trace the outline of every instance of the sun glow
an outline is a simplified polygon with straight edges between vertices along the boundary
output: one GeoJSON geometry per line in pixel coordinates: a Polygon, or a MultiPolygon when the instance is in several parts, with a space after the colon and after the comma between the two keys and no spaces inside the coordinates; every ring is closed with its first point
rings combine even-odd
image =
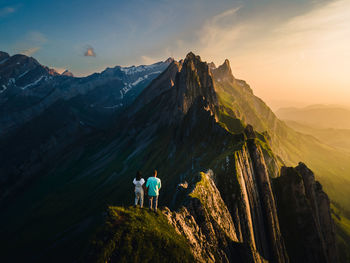
{"type": "Polygon", "coordinates": [[[206,33],[201,44],[206,43],[206,46],[199,51],[208,61],[213,60],[216,64],[221,63],[227,57],[231,60],[234,76],[247,80],[253,87],[256,94],[267,101],[277,100],[281,98],[287,98],[295,101],[311,103],[333,103],[350,104],[350,2],[343,0],[334,2],[303,15],[294,18],[282,24],[276,25],[266,24],[262,21],[257,21],[235,24],[228,28],[222,28],[219,20],[226,16],[234,16],[241,10],[235,9],[218,16],[211,20],[203,28],[201,34],[206,33]],[[273,28],[271,31],[266,28],[273,28]]]}

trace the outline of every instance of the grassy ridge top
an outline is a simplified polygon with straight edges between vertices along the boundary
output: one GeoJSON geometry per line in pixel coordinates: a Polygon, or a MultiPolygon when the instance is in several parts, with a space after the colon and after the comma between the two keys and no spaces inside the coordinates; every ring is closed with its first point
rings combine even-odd
{"type": "Polygon", "coordinates": [[[97,233],[95,238],[92,242],[90,252],[87,259],[82,260],[85,262],[122,262],[194,262],[187,240],[176,232],[174,228],[168,222],[165,216],[159,212],[155,213],[146,209],[134,208],[114,207],[112,206],[108,208],[108,213],[106,223],[97,233]]]}

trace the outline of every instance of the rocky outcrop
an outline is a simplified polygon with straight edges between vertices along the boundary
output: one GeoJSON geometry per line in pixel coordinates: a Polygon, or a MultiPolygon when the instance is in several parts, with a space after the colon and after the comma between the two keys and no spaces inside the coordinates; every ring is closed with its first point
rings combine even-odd
{"type": "Polygon", "coordinates": [[[217,94],[215,92],[213,80],[208,66],[205,62],[201,61],[200,57],[195,55],[191,51],[186,57],[183,64],[181,72],[178,74],[175,85],[177,89],[176,90],[176,101],[177,107],[185,115],[195,100],[199,97],[204,97],[208,102],[208,108],[214,113],[214,106],[217,106],[218,104],[217,94]]]}
{"type": "Polygon", "coordinates": [[[147,88],[137,99],[131,108],[126,114],[121,122],[122,129],[124,134],[132,135],[138,130],[138,126],[143,125],[148,128],[140,131],[138,137],[145,138],[151,137],[157,132],[160,127],[179,126],[188,115],[191,110],[201,114],[205,111],[215,119],[218,105],[218,99],[215,90],[212,75],[206,62],[203,62],[200,57],[190,52],[186,57],[184,61],[174,62],[167,68],[167,70],[151,83],[147,88]],[[130,123],[130,119],[136,120],[130,123]]]}
{"type": "Polygon", "coordinates": [[[181,235],[185,236],[190,244],[192,252],[198,262],[262,262],[260,256],[248,244],[244,245],[239,242],[236,229],[229,211],[225,203],[222,199],[219,191],[214,182],[213,173],[211,170],[206,173],[200,173],[199,182],[194,186],[183,206],[177,212],[171,212],[168,208],[163,212],[167,217],[169,221],[181,235]]]}
{"type": "Polygon", "coordinates": [[[274,183],[278,208],[278,212],[281,225],[282,233],[286,241],[286,245],[288,253],[292,262],[338,262],[334,224],[331,217],[330,204],[327,194],[323,192],[322,187],[319,182],[315,181],[315,177],[311,170],[307,168],[305,164],[299,163],[298,167],[283,167],[281,171],[281,176],[275,179],[274,183]]]}
{"type": "Polygon", "coordinates": [[[276,178],[272,185],[259,143],[250,138],[245,146],[231,157],[225,158],[224,170],[235,168],[236,178],[224,177],[226,189],[220,182],[220,172],[214,176],[211,170],[206,173],[202,173],[193,185],[186,183],[186,187],[179,187],[178,191],[187,192],[188,198],[183,200],[181,208],[172,211],[167,208],[164,212],[170,222],[181,235],[185,236],[189,243],[193,254],[198,262],[325,262],[338,262],[334,228],[330,212],[330,203],[320,184],[314,180],[314,175],[302,162],[295,168],[282,168],[281,177],[276,178]]]}
{"type": "Polygon", "coordinates": [[[278,262],[288,262],[288,258],[285,247],[284,242],[280,230],[279,223],[275,201],[270,182],[270,178],[267,167],[264,160],[262,151],[260,147],[255,143],[254,139],[249,139],[248,144],[249,153],[252,160],[253,165],[255,174],[255,178],[257,182],[257,189],[261,198],[262,202],[262,210],[264,217],[264,223],[266,230],[270,246],[270,250],[268,256],[269,259],[274,259],[278,262]]]}
{"type": "Polygon", "coordinates": [[[68,70],[65,70],[64,73],[63,71],[61,75],[70,77],[74,77],[73,73],[68,70]]]}
{"type": "Polygon", "coordinates": [[[233,82],[235,79],[232,73],[231,66],[230,68],[230,63],[228,59],[225,59],[224,63],[217,68],[216,68],[212,66],[210,67],[211,71],[212,72],[215,79],[219,82],[225,82],[225,81],[229,82],[233,82]]]}
{"type": "MultiPolygon", "coordinates": [[[[245,146],[233,155],[226,157],[215,177],[211,171],[205,174],[201,172],[201,177],[189,193],[189,198],[183,202],[183,206],[176,212],[167,211],[166,213],[170,221],[181,234],[185,235],[191,246],[194,254],[198,261],[205,262],[289,262],[289,260],[280,229],[274,197],[267,168],[259,145],[251,138],[245,146]]],[[[187,187],[184,191],[191,187],[187,187]]]]}
{"type": "Polygon", "coordinates": [[[337,262],[337,252],[335,236],[335,228],[334,223],[331,216],[330,201],[327,194],[323,191],[322,186],[319,182],[315,180],[315,177],[312,171],[303,163],[299,163],[299,165],[295,168],[299,173],[302,176],[306,195],[310,203],[315,221],[317,232],[319,233],[328,262],[337,262]]]}
{"type": "Polygon", "coordinates": [[[135,103],[133,104],[128,112],[128,116],[131,116],[137,112],[143,107],[149,103],[161,94],[166,92],[173,88],[176,75],[181,69],[182,63],[175,61],[171,61],[168,67],[156,78],[151,82],[147,89],[143,90],[139,96],[135,99],[135,103]]]}

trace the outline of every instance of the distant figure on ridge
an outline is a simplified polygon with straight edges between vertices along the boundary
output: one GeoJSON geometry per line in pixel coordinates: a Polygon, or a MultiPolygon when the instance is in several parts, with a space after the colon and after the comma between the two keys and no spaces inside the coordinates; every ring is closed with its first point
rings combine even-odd
{"type": "Polygon", "coordinates": [[[157,179],[157,170],[154,170],[153,175],[153,176],[148,178],[147,181],[146,186],[149,199],[149,206],[150,210],[152,210],[152,206],[154,207],[154,211],[157,212],[158,201],[159,191],[160,187],[161,189],[161,181],[158,177],[157,179]]]}
{"type": "Polygon", "coordinates": [[[145,181],[142,177],[142,175],[140,171],[137,171],[136,176],[136,178],[134,178],[133,183],[135,186],[135,202],[134,206],[135,208],[140,200],[140,205],[141,209],[143,207],[144,195],[144,189],[143,189],[145,181]]]}

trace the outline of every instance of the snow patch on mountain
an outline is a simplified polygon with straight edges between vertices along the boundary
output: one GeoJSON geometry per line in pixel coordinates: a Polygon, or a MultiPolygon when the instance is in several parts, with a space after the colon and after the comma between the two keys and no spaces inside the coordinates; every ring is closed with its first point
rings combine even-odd
{"type": "Polygon", "coordinates": [[[159,74],[163,72],[161,71],[157,71],[149,73],[150,74],[159,74]]]}
{"type": "Polygon", "coordinates": [[[4,92],[4,91],[8,88],[4,85],[3,84],[0,90],[0,94],[4,92]]]}
{"type": "Polygon", "coordinates": [[[10,85],[14,84],[15,85],[16,80],[14,78],[10,78],[8,81],[8,84],[6,85],[10,85]]]}
{"type": "Polygon", "coordinates": [[[19,79],[25,75],[30,71],[28,70],[25,71],[25,72],[19,75],[17,79],[19,79]]]}
{"type": "Polygon", "coordinates": [[[132,87],[129,85],[124,87],[123,86],[122,90],[124,94],[124,95],[129,91],[130,91],[132,87]]]}
{"type": "Polygon", "coordinates": [[[121,103],[116,105],[110,106],[106,106],[103,108],[108,109],[113,109],[118,108],[123,106],[123,104],[121,103]]]}
{"type": "Polygon", "coordinates": [[[156,64],[148,65],[135,66],[127,67],[121,67],[120,70],[126,74],[128,75],[132,75],[133,74],[142,72],[147,70],[151,70],[156,67],[158,66],[157,63],[156,64]]]}
{"type": "Polygon", "coordinates": [[[6,58],[2,60],[1,59],[0,64],[6,63],[5,62],[9,59],[7,58],[6,58]]]}
{"type": "Polygon", "coordinates": [[[139,77],[137,80],[130,84],[131,86],[135,86],[145,79],[146,77],[147,79],[148,75],[145,75],[145,77],[139,77]]]}
{"type": "Polygon", "coordinates": [[[40,76],[37,80],[33,82],[22,87],[20,88],[23,90],[28,89],[26,88],[34,86],[37,85],[44,77],[46,81],[47,77],[45,76],[40,76]]]}

